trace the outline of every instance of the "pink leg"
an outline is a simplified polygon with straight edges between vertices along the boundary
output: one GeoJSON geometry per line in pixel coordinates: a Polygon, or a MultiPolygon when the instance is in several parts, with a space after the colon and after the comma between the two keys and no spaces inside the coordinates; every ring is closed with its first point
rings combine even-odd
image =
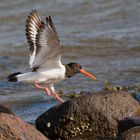
{"type": "Polygon", "coordinates": [[[65,101],[60,97],[59,96],[56,92],[55,90],[53,93],[54,98],[55,98],[62,103],[65,101]]]}
{"type": "Polygon", "coordinates": [[[54,88],[54,86],[52,82],[50,85],[50,88],[55,99],[56,99],[62,103],[65,101],[60,97],[59,96],[56,92],[54,88]]]}
{"type": "Polygon", "coordinates": [[[45,90],[45,91],[48,96],[52,95],[50,93],[50,91],[48,88],[41,86],[40,86],[38,82],[35,82],[35,87],[41,89],[45,90]]]}

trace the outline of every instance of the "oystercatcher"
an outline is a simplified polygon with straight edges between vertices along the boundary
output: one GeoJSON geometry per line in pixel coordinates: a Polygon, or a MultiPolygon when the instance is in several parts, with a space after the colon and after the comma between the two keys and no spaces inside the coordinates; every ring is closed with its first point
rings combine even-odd
{"type": "Polygon", "coordinates": [[[46,17],[46,22],[43,22],[39,16],[36,10],[32,10],[29,15],[26,21],[26,37],[29,44],[29,48],[30,58],[29,62],[31,69],[31,71],[26,73],[22,73],[18,72],[12,74],[8,76],[8,81],[13,82],[22,81],[33,82],[35,83],[35,87],[44,90],[48,96],[50,96],[52,91],[52,95],[61,102],[65,102],[64,101],[63,99],[59,97],[54,88],[54,82],[63,80],[69,78],[78,73],[82,73],[87,76],[95,80],[97,79],[94,76],[82,69],[81,65],[77,63],[62,64],[61,61],[61,57],[63,48],[60,42],[58,34],[52,20],[50,16],[46,17]],[[49,88],[42,86],[41,83],[45,83],[49,84],[49,88]]]}

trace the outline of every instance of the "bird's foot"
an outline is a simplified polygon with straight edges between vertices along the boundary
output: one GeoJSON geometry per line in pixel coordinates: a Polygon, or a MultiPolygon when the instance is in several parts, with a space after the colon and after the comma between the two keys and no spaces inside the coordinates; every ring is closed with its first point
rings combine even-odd
{"type": "MultiPolygon", "coordinates": [[[[36,82],[35,83],[35,87],[39,89],[45,90],[46,93],[49,97],[51,94],[49,88],[44,87],[38,84],[40,83],[36,82]]],[[[54,89],[53,85],[51,88],[54,98],[58,100],[59,102],[63,103],[65,101],[60,97],[59,96],[54,89]]]]}
{"type": "Polygon", "coordinates": [[[35,82],[35,87],[39,89],[45,90],[45,92],[49,97],[51,94],[49,88],[44,87],[38,84],[38,82],[35,82]]]}
{"type": "Polygon", "coordinates": [[[64,100],[60,97],[59,96],[56,92],[53,92],[53,94],[54,98],[61,102],[62,103],[64,103],[64,100]]]}
{"type": "Polygon", "coordinates": [[[45,90],[45,92],[49,97],[51,95],[50,90],[47,88],[43,89],[45,90]]]}

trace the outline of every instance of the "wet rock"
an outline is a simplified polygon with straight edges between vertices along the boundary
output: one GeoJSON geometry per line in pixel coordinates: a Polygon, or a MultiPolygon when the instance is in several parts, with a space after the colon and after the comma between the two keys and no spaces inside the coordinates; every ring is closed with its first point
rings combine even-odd
{"type": "Polygon", "coordinates": [[[89,135],[95,136],[93,137],[115,138],[118,133],[118,128],[117,130],[118,122],[118,121],[128,116],[134,116],[138,115],[140,111],[140,107],[138,102],[130,95],[125,92],[120,91],[118,92],[102,94],[94,94],[80,97],[66,102],[60,105],[58,105],[50,109],[44,113],[40,116],[38,118],[36,121],[36,128],[43,133],[43,134],[52,139],[56,139],[60,138],[64,139],[68,138],[72,138],[84,135],[86,137],[85,140],[89,135]]]}
{"type": "Polygon", "coordinates": [[[0,113],[0,140],[47,140],[47,138],[38,131],[35,128],[21,120],[20,118],[12,114],[2,113],[0,113]]]}
{"type": "Polygon", "coordinates": [[[136,126],[140,126],[140,117],[127,117],[125,118],[120,121],[119,120],[118,127],[118,133],[121,134],[131,128],[135,127],[136,126]]]}
{"type": "Polygon", "coordinates": [[[137,93],[135,96],[136,99],[139,103],[140,101],[140,93],[137,93]]]}
{"type": "Polygon", "coordinates": [[[134,127],[126,131],[120,136],[119,140],[140,140],[140,126],[135,126],[137,127],[134,127]]]}
{"type": "Polygon", "coordinates": [[[0,104],[0,113],[3,113],[14,114],[11,110],[3,105],[0,104]]]}

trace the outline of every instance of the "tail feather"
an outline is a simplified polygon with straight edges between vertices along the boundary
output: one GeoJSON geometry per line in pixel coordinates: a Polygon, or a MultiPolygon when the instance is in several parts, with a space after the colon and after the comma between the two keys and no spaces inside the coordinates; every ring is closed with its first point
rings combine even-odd
{"type": "Polygon", "coordinates": [[[21,72],[18,72],[14,73],[10,75],[7,77],[8,81],[13,82],[14,82],[18,81],[17,76],[17,75],[22,74],[21,72]]]}

